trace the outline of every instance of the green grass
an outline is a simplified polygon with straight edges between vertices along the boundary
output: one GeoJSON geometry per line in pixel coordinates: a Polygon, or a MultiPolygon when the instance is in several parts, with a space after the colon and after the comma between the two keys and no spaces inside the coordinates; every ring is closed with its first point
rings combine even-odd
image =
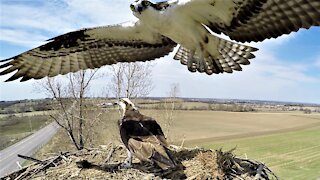
{"type": "Polygon", "coordinates": [[[7,116],[0,118],[0,150],[1,150],[15,143],[36,131],[51,121],[50,117],[46,115],[36,115],[32,116],[7,116]]]}
{"type": "Polygon", "coordinates": [[[264,162],[272,170],[282,179],[316,179],[320,177],[320,127],[314,127],[314,128],[284,133],[248,138],[235,139],[222,142],[216,142],[211,144],[201,145],[206,148],[216,149],[223,148],[224,150],[228,150],[237,147],[235,151],[236,154],[241,157],[246,157],[264,162]]]}
{"type": "Polygon", "coordinates": [[[0,135],[6,135],[23,133],[36,130],[40,128],[43,124],[50,120],[50,117],[49,117],[45,115],[38,115],[34,116],[20,116],[22,117],[14,116],[10,116],[3,118],[1,118],[0,123],[0,135]]]}

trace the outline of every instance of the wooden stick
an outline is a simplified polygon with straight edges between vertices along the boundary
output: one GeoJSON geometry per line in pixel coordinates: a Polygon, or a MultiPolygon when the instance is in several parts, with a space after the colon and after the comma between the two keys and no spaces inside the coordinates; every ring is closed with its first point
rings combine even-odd
{"type": "Polygon", "coordinates": [[[17,156],[20,158],[21,158],[32,161],[38,163],[42,163],[44,162],[35,158],[22,155],[18,154],[17,156]]]}
{"type": "Polygon", "coordinates": [[[112,143],[111,145],[111,149],[108,154],[107,158],[105,159],[105,163],[109,163],[108,162],[110,159],[113,153],[116,148],[115,149],[112,143]]]}

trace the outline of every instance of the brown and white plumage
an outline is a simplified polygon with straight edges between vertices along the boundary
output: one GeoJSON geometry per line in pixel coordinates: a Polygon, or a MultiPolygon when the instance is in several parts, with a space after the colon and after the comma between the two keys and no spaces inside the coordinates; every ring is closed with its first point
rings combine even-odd
{"type": "Polygon", "coordinates": [[[172,51],[175,46],[180,46],[174,58],[188,67],[189,71],[210,74],[229,73],[242,70],[241,65],[248,65],[250,59],[254,58],[253,52],[257,49],[220,38],[210,33],[209,30],[219,34],[223,33],[233,40],[241,42],[256,42],[271,38],[276,38],[282,35],[297,31],[301,28],[308,28],[320,25],[320,0],[314,0],[303,1],[299,0],[174,0],[158,3],[152,3],[146,0],[136,0],[131,6],[134,15],[139,19],[137,22],[103,27],[84,29],[72,32],[50,39],[48,43],[19,55],[0,61],[4,63],[0,67],[5,69],[0,74],[2,75],[17,71],[8,81],[14,80],[22,77],[21,82],[32,78],[37,79],[47,76],[53,76],[77,71],[81,69],[95,68],[120,62],[148,61],[165,56],[172,51]]]}
{"type": "Polygon", "coordinates": [[[161,169],[165,170],[171,168],[175,168],[176,164],[170,152],[167,148],[168,144],[165,137],[163,132],[160,126],[153,118],[145,116],[139,112],[131,101],[127,98],[123,98],[123,99],[116,103],[120,106],[123,113],[122,117],[119,122],[120,133],[121,139],[124,144],[128,150],[128,157],[126,161],[126,165],[130,166],[132,161],[132,154],[142,161],[154,163],[158,165],[161,169]]]}
{"type": "Polygon", "coordinates": [[[25,81],[32,78],[36,79],[40,79],[46,76],[52,77],[61,74],[66,74],[70,72],[75,72],[81,69],[91,69],[98,68],[104,65],[109,65],[121,62],[127,62],[146,61],[165,56],[172,51],[176,44],[168,38],[151,32],[145,29],[138,23],[127,23],[111,26],[84,29],[72,32],[50,39],[48,43],[34,49],[28,51],[9,59],[3,60],[8,62],[0,66],[0,68],[9,67],[9,68],[0,73],[2,75],[18,70],[8,81],[11,81],[22,77],[21,81],[25,81]]]}

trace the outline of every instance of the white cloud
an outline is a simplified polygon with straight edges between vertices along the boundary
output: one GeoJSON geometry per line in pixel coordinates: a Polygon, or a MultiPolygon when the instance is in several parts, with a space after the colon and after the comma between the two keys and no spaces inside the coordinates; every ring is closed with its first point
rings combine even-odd
{"type": "Polygon", "coordinates": [[[291,63],[288,60],[284,62],[280,59],[275,56],[267,47],[263,47],[257,55],[256,60],[252,60],[256,63],[257,63],[255,69],[260,72],[263,72],[266,76],[271,77],[273,77],[290,81],[298,83],[315,83],[320,82],[320,80],[311,76],[310,76],[305,73],[310,67],[310,65],[302,62],[300,63],[291,63]]]}
{"type": "Polygon", "coordinates": [[[86,16],[91,20],[92,24],[97,25],[104,25],[109,24],[120,23],[135,19],[130,10],[129,6],[132,1],[128,0],[107,0],[109,1],[101,0],[90,0],[92,1],[84,0],[65,0],[66,3],[72,11],[76,14],[81,14],[86,16]]]}
{"type": "Polygon", "coordinates": [[[256,54],[257,57],[251,61],[251,65],[247,66],[243,66],[243,72],[235,72],[232,74],[223,74],[207,76],[208,75],[197,73],[190,73],[187,69],[187,67],[180,64],[180,62],[172,60],[172,55],[158,61],[154,71],[154,79],[157,85],[152,95],[157,96],[166,96],[166,93],[169,89],[171,83],[179,83],[181,87],[181,96],[188,97],[217,98],[230,98],[249,99],[276,100],[302,102],[316,102],[317,96],[320,100],[320,96],[315,94],[314,91],[307,93],[304,92],[311,91],[305,86],[308,84],[319,84],[320,80],[317,78],[304,73],[308,70],[309,66],[303,64],[289,63],[285,63],[276,57],[273,52],[266,47],[262,47],[256,54]]]}
{"type": "Polygon", "coordinates": [[[70,20],[74,16],[68,12],[60,12],[63,9],[57,10],[53,7],[45,7],[41,8],[34,6],[28,5],[24,5],[2,4],[1,23],[1,27],[13,27],[23,29],[29,29],[29,28],[51,32],[61,32],[69,29],[75,25],[76,21],[70,24],[70,20]]]}
{"type": "Polygon", "coordinates": [[[38,7],[31,4],[29,6],[27,3],[23,4],[13,5],[12,3],[8,4],[1,4],[1,13],[0,20],[1,24],[0,28],[1,32],[1,36],[0,40],[13,43],[24,46],[30,47],[34,47],[35,44],[40,45],[38,44],[49,38],[47,35],[55,36],[63,33],[87,27],[100,26],[124,22],[135,19],[129,8],[129,1],[121,0],[114,1],[94,0],[90,1],[86,0],[56,0],[54,1],[44,1],[42,6],[38,7]],[[38,35],[40,34],[46,34],[44,35],[38,35]]]}
{"type": "Polygon", "coordinates": [[[11,30],[13,29],[1,29],[1,32],[0,41],[5,41],[12,44],[21,45],[27,47],[33,47],[41,45],[45,39],[49,39],[47,37],[33,32],[25,31],[17,29],[11,30]],[[31,37],[33,38],[30,38],[31,37]]]}

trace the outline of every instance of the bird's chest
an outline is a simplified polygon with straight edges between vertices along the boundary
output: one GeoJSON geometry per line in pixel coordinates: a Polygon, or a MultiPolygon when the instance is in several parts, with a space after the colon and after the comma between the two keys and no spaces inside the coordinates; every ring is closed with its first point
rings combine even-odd
{"type": "Polygon", "coordinates": [[[179,21],[179,18],[177,18],[177,20],[172,21],[172,22],[167,30],[162,32],[162,34],[168,37],[177,43],[182,45],[187,48],[192,49],[198,45],[199,40],[201,40],[201,31],[199,31],[199,29],[198,24],[196,24],[192,22],[187,22],[179,21]]]}
{"type": "Polygon", "coordinates": [[[145,24],[151,29],[160,34],[170,38],[171,39],[177,43],[189,48],[192,49],[197,46],[198,46],[197,42],[201,41],[202,36],[207,33],[204,27],[200,24],[190,20],[182,15],[173,13],[169,12],[155,15],[150,13],[146,13],[144,18],[142,19],[145,24]]]}
{"type": "Polygon", "coordinates": [[[144,12],[140,18],[140,19],[143,23],[144,24],[154,31],[159,33],[163,35],[163,33],[170,31],[171,26],[172,28],[172,23],[166,13],[155,13],[154,11],[150,11],[146,10],[146,12],[144,12]]]}

